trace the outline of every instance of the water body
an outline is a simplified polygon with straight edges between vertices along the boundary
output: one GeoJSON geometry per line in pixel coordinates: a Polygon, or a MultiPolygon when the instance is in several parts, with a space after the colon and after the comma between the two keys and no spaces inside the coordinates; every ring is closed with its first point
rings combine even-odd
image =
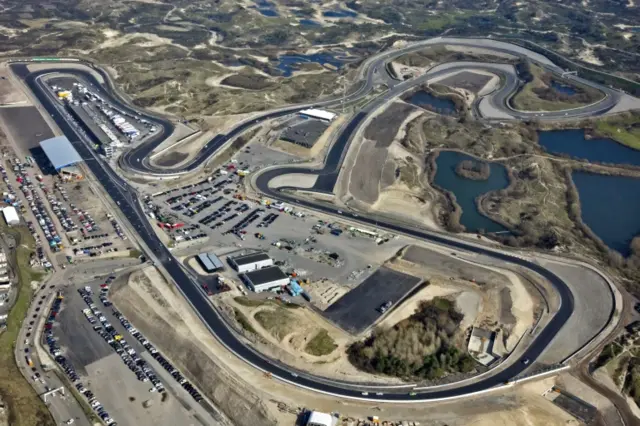
{"type": "Polygon", "coordinates": [[[255,0],[254,2],[258,11],[264,16],[269,17],[275,17],[279,16],[274,3],[268,0],[255,0]]]}
{"type": "Polygon", "coordinates": [[[585,139],[585,134],[583,130],[579,129],[573,130],[547,131],[539,132],[539,144],[549,152],[555,154],[565,154],[570,156],[595,162],[599,162],[617,164],[627,164],[640,166],[640,151],[627,147],[612,140],[603,138],[585,139]]]}
{"type": "Polygon", "coordinates": [[[565,94],[570,96],[576,94],[577,92],[574,88],[568,85],[563,84],[554,80],[551,80],[551,85],[553,89],[560,93],[565,94]]]}
{"type": "Polygon", "coordinates": [[[279,16],[278,12],[277,11],[273,9],[263,8],[259,8],[258,10],[263,16],[270,17],[275,17],[279,16]]]}
{"type": "Polygon", "coordinates": [[[630,255],[630,243],[635,236],[640,234],[640,187],[640,179],[618,176],[610,176],[581,172],[573,172],[572,178],[579,194],[583,222],[608,246],[626,256],[630,255]]]}
{"type": "Polygon", "coordinates": [[[475,200],[481,195],[496,190],[505,188],[509,185],[508,176],[505,167],[499,164],[489,163],[491,170],[489,178],[484,181],[479,181],[467,179],[458,175],[455,170],[460,161],[469,160],[476,161],[473,157],[461,153],[450,151],[441,151],[436,160],[437,170],[434,180],[435,184],[455,194],[457,202],[463,210],[460,221],[470,233],[483,229],[487,232],[497,232],[507,230],[503,226],[480,213],[477,208],[475,200]]]}
{"type": "Polygon", "coordinates": [[[318,54],[306,55],[284,55],[279,57],[279,61],[277,67],[282,73],[283,77],[290,77],[294,71],[298,70],[301,63],[317,63],[321,65],[328,64],[340,69],[344,64],[344,61],[329,53],[316,53],[318,54]]]}
{"type": "Polygon", "coordinates": [[[457,111],[456,110],[455,104],[452,100],[448,99],[439,98],[425,91],[421,90],[412,95],[408,100],[408,102],[420,107],[432,107],[427,109],[432,109],[439,113],[446,115],[455,115],[457,111]]]}
{"type": "Polygon", "coordinates": [[[323,16],[325,17],[334,18],[352,18],[358,15],[357,14],[357,13],[349,10],[341,9],[336,9],[332,10],[323,12],[323,16]]]}
{"type": "Polygon", "coordinates": [[[320,26],[320,23],[316,21],[309,19],[302,19],[298,22],[302,25],[305,26],[320,26]]]}

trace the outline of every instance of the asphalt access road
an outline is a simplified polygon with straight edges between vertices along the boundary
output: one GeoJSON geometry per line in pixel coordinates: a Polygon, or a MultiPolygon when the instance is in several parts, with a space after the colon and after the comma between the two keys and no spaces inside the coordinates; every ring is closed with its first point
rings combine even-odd
{"type": "MultiPolygon", "coordinates": [[[[90,149],[88,144],[81,142],[72,125],[65,120],[59,106],[40,80],[28,75],[25,81],[68,138],[72,141],[98,181],[117,204],[145,244],[153,250],[156,257],[217,339],[235,354],[259,369],[270,372],[273,376],[307,388],[344,397],[394,401],[422,401],[463,396],[470,393],[487,390],[504,383],[519,375],[528,367],[521,362],[516,362],[509,367],[493,376],[482,381],[458,387],[441,390],[426,390],[412,396],[395,389],[384,389],[384,395],[371,394],[366,386],[333,381],[296,371],[245,346],[227,326],[224,321],[212,307],[202,289],[184,270],[158,238],[146,218],[135,193],[129,190],[124,181],[118,176],[90,149]]],[[[540,266],[517,257],[468,244],[444,236],[411,229],[390,223],[384,224],[377,223],[393,231],[407,234],[458,249],[488,255],[503,261],[517,264],[539,273],[553,284],[563,301],[561,308],[537,337],[520,359],[528,358],[533,361],[539,356],[573,312],[573,297],[567,285],[554,274],[540,266]]],[[[268,186],[268,173],[258,180],[259,188],[268,195],[336,215],[340,214],[335,208],[296,200],[271,190],[268,186]]],[[[373,225],[375,220],[346,213],[342,215],[348,218],[373,225]]],[[[381,392],[381,388],[376,388],[375,393],[381,392]]]]}

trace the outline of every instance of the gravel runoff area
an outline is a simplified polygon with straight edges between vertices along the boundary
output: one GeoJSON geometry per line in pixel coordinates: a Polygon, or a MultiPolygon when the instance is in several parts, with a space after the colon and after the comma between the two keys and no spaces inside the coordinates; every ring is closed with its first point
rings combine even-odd
{"type": "Polygon", "coordinates": [[[122,425],[154,425],[159,424],[190,425],[213,424],[205,411],[179,386],[175,380],[163,377],[164,369],[153,360],[135,338],[130,335],[112,313],[112,307],[104,307],[97,296],[99,292],[99,285],[105,280],[98,280],[90,283],[94,293],[94,302],[112,324],[138,354],[148,362],[151,367],[161,379],[167,390],[166,396],[156,393],[150,393],[151,383],[139,381],[105,340],[96,333],[81,311],[88,307],[74,286],[65,287],[63,308],[58,318],[60,325],[54,328],[54,335],[59,338],[59,344],[67,358],[81,376],[81,382],[95,394],[97,398],[116,421],[122,425]]]}
{"type": "Polygon", "coordinates": [[[468,71],[463,71],[444,78],[438,81],[438,84],[451,87],[460,88],[476,93],[482,90],[493,77],[489,75],[468,71]]]}
{"type": "Polygon", "coordinates": [[[417,285],[420,283],[420,278],[398,272],[382,266],[371,276],[364,281],[357,287],[346,294],[325,310],[324,315],[348,332],[359,334],[375,323],[382,315],[380,309],[382,305],[388,302],[396,304],[417,285]]]}
{"type": "Polygon", "coordinates": [[[349,192],[358,200],[370,204],[375,203],[378,199],[383,167],[388,154],[388,147],[378,147],[375,141],[365,140],[360,145],[355,166],[351,172],[349,180],[349,192]]]}
{"type": "Polygon", "coordinates": [[[376,141],[376,147],[381,148],[389,148],[399,130],[401,125],[404,121],[412,112],[416,110],[416,106],[405,103],[396,102],[390,105],[383,112],[372,119],[365,130],[364,135],[365,138],[376,141]]]}
{"type": "Polygon", "coordinates": [[[30,107],[22,107],[0,108],[0,116],[14,141],[26,151],[34,148],[39,149],[39,142],[54,137],[54,134],[39,112],[36,107],[28,106],[30,107]]]}

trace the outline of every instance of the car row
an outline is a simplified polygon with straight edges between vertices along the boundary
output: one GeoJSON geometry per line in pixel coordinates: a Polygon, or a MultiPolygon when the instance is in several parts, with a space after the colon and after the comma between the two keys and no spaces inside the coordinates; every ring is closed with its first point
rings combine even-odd
{"type": "MultiPolygon", "coordinates": [[[[102,313],[92,301],[91,294],[84,289],[79,289],[79,292],[91,310],[100,323],[92,322],[94,331],[104,339],[114,350],[121,358],[123,362],[136,376],[140,381],[144,382],[151,381],[153,385],[152,392],[164,392],[164,387],[154,372],[143,359],[141,359],[133,348],[128,343],[108,321],[107,317],[102,313]]],[[[101,288],[101,294],[106,289],[108,292],[108,288],[101,288]]]]}
{"type": "Polygon", "coordinates": [[[197,402],[201,402],[203,398],[199,392],[195,388],[154,346],[136,329],[132,326],[123,314],[115,310],[114,309],[113,315],[117,318],[133,337],[137,339],[141,345],[150,352],[153,358],[169,372],[174,378],[197,402]]]}
{"type": "MultiPolygon", "coordinates": [[[[53,332],[52,328],[46,328],[43,335],[55,360],[64,371],[70,381],[76,388],[87,400],[92,408],[101,419],[109,426],[117,426],[117,422],[111,418],[109,414],[96,398],[94,394],[81,383],[79,376],[73,366],[62,353],[53,332]]],[[[63,297],[59,292],[54,301],[46,324],[52,324],[61,308],[63,297]]]]}
{"type": "MultiPolygon", "coordinates": [[[[23,164],[17,158],[11,161],[15,173],[17,177],[17,181],[20,185],[20,189],[23,193],[28,203],[30,208],[42,230],[52,251],[56,252],[61,250],[62,243],[62,239],[52,219],[48,213],[43,202],[26,170],[27,165],[23,164]]],[[[51,267],[49,262],[45,262],[44,267],[51,267]]],[[[39,238],[36,238],[36,247],[40,244],[39,238]]],[[[44,190],[46,185],[39,183],[40,187],[44,190]]]]}

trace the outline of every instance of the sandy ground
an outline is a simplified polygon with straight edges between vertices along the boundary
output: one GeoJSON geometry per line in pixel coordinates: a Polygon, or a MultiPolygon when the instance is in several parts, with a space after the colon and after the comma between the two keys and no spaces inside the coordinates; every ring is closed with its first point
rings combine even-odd
{"type": "Polygon", "coordinates": [[[380,194],[376,203],[372,205],[372,210],[390,214],[416,222],[429,229],[436,230],[442,230],[436,221],[432,211],[432,204],[428,201],[417,197],[412,190],[403,184],[395,184],[388,187],[380,194]]]}
{"type": "Polygon", "coordinates": [[[181,122],[175,124],[174,132],[153,150],[153,154],[151,158],[156,155],[173,146],[177,142],[199,131],[196,127],[192,127],[185,124],[181,122]]]}
{"type": "Polygon", "coordinates": [[[317,180],[318,175],[313,175],[298,173],[288,174],[279,176],[271,180],[268,185],[271,188],[278,188],[287,186],[291,186],[299,188],[307,189],[312,188],[315,184],[317,180]]]}
{"type": "Polygon", "coordinates": [[[174,288],[153,272],[149,274],[152,285],[145,286],[131,282],[128,286],[117,289],[112,287],[114,294],[112,298],[120,310],[166,355],[203,390],[204,394],[212,398],[237,426],[274,425],[291,425],[295,423],[295,415],[289,413],[303,407],[326,412],[339,411],[343,417],[363,419],[374,414],[385,420],[419,421],[422,426],[504,425],[515,426],[559,426],[573,420],[567,414],[540,396],[542,388],[548,389],[551,384],[531,389],[527,386],[520,386],[505,392],[491,393],[482,397],[470,398],[455,402],[431,404],[371,404],[334,398],[300,389],[266,377],[235,357],[215,341],[174,288]]]}
{"type": "Polygon", "coordinates": [[[6,63],[0,64],[0,105],[21,105],[25,106],[30,105],[29,100],[23,91],[17,86],[12,83],[12,75],[6,63]]]}
{"type": "MultiPolygon", "coordinates": [[[[411,316],[417,309],[421,302],[431,300],[436,297],[446,297],[458,293],[456,300],[460,298],[467,293],[474,294],[471,290],[464,291],[464,287],[454,285],[453,283],[438,279],[432,279],[432,282],[427,286],[408,299],[400,306],[393,311],[379,323],[379,327],[391,327],[401,321],[411,316]]],[[[475,321],[475,316],[468,305],[465,310],[458,306],[458,309],[465,314],[464,320],[461,324],[461,328],[465,328],[475,321]]]]}
{"type": "Polygon", "coordinates": [[[227,305],[242,311],[262,338],[267,343],[257,341],[253,343],[260,351],[302,370],[311,371],[316,374],[341,380],[384,383],[401,383],[401,380],[388,377],[369,374],[356,369],[348,360],[345,353],[346,349],[355,339],[350,335],[316,313],[306,308],[280,310],[290,316],[287,322],[288,326],[292,331],[280,339],[276,338],[254,318],[257,313],[264,310],[276,310],[273,306],[248,307],[237,303],[231,297],[227,297],[223,300],[227,305]],[[303,351],[307,341],[322,329],[326,329],[338,346],[332,353],[324,356],[313,356],[303,351]]]}
{"type": "Polygon", "coordinates": [[[428,251],[418,246],[414,246],[418,251],[413,252],[424,259],[419,262],[406,260],[407,248],[402,257],[392,262],[393,267],[435,283],[436,288],[430,291],[428,287],[409,300],[409,308],[402,309],[402,314],[397,314],[399,319],[412,313],[421,297],[430,298],[440,295],[459,293],[456,297],[457,307],[466,316],[465,321],[466,325],[495,329],[495,324],[500,324],[500,329],[510,332],[505,344],[498,341],[494,350],[498,355],[512,351],[520,338],[533,324],[534,301],[519,276],[513,272],[495,267],[469,263],[457,257],[448,256],[448,251],[430,246],[428,251]]]}
{"type": "Polygon", "coordinates": [[[179,44],[175,44],[171,39],[162,37],[152,33],[130,33],[123,35],[118,31],[110,29],[106,29],[102,32],[105,36],[105,40],[94,49],[92,50],[101,50],[121,46],[128,43],[133,39],[143,38],[147,40],[146,42],[142,42],[134,43],[138,46],[145,47],[155,47],[169,44],[184,50],[189,51],[189,49],[179,44]]]}

